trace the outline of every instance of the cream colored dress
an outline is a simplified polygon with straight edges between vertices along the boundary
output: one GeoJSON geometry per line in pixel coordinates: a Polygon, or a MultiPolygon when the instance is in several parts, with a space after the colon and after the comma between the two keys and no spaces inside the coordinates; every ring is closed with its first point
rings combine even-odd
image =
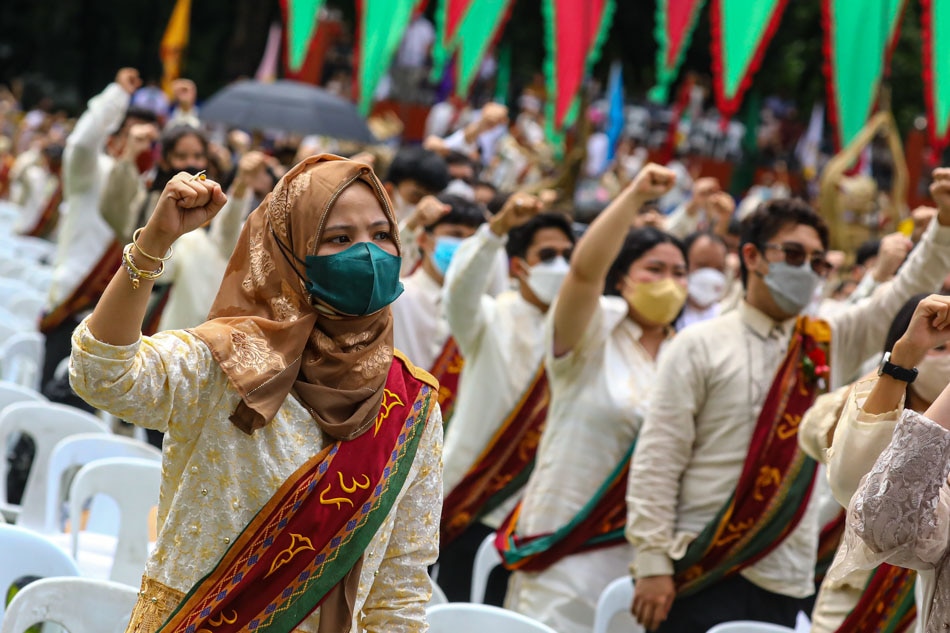
{"type": "MultiPolygon", "coordinates": [[[[89,403],[137,425],[165,432],[162,485],[158,511],[158,539],[144,571],[143,590],[128,631],[138,633],[152,633],[168,616],[186,592],[216,564],[231,543],[276,490],[303,463],[327,444],[327,440],[297,400],[289,396],[271,423],[249,436],[236,428],[228,419],[240,399],[204,343],[186,331],[167,331],[121,348],[96,341],[84,320],[74,333],[69,375],[74,390],[89,403]]],[[[441,463],[442,429],[440,409],[433,408],[408,477],[390,513],[365,552],[351,631],[414,632],[427,631],[424,610],[431,591],[426,567],[434,563],[438,553],[438,529],[441,510],[441,463]]],[[[319,619],[319,608],[299,625],[297,632],[316,632],[319,619]]],[[[253,363],[252,348],[240,360],[253,363]]]]}

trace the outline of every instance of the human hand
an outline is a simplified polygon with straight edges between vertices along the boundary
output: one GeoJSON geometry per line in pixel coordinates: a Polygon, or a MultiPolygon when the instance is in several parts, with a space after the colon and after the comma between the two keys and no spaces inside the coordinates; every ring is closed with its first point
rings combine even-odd
{"type": "Polygon", "coordinates": [[[169,181],[162,192],[156,207],[143,230],[138,243],[150,253],[164,253],[181,236],[204,225],[216,215],[227,201],[227,197],[216,182],[180,172],[169,181]]]}
{"type": "Polygon", "coordinates": [[[660,624],[666,620],[676,594],[675,587],[672,576],[653,576],[637,579],[635,583],[635,594],[633,603],[631,607],[631,612],[640,624],[649,631],[655,630],[660,624]]]}
{"type": "Polygon", "coordinates": [[[945,226],[950,224],[950,168],[937,168],[932,172],[933,181],[930,187],[930,193],[938,209],[937,217],[940,224],[945,226]]]}
{"type": "Polygon", "coordinates": [[[636,199],[634,203],[635,208],[639,209],[644,202],[661,197],[672,189],[675,184],[676,178],[675,172],[667,168],[654,163],[649,163],[642,168],[632,182],[627,187],[622,195],[631,195],[636,199]]]}
{"type": "Polygon", "coordinates": [[[926,356],[929,350],[950,343],[950,297],[934,294],[923,299],[916,308],[906,331],[895,345],[891,355],[891,362],[900,366],[908,368],[918,365],[926,356]]]}
{"type": "Polygon", "coordinates": [[[434,196],[429,195],[422,198],[416,206],[414,211],[407,220],[407,227],[411,230],[428,226],[436,222],[445,215],[451,211],[451,206],[443,203],[434,196]]]}
{"type": "Polygon", "coordinates": [[[115,78],[115,83],[122,87],[129,95],[133,94],[136,90],[142,86],[142,81],[140,76],[138,70],[134,68],[126,67],[119,70],[115,78]]]}
{"type": "Polygon", "coordinates": [[[872,274],[877,283],[882,283],[892,278],[909,253],[913,246],[913,242],[901,233],[897,232],[887,235],[881,239],[878,255],[872,274]]]}
{"type": "Polygon", "coordinates": [[[707,200],[708,208],[715,218],[717,227],[727,229],[732,218],[736,207],[734,199],[729,194],[719,191],[710,195],[707,200]]]}
{"type": "Polygon", "coordinates": [[[696,180],[693,185],[692,192],[692,197],[688,204],[686,209],[688,214],[693,215],[700,209],[708,208],[713,197],[717,194],[721,193],[721,187],[718,179],[711,177],[704,177],[696,180]]]}
{"type": "Polygon", "coordinates": [[[496,235],[503,236],[515,228],[523,225],[542,211],[543,207],[542,200],[526,194],[514,193],[506,202],[502,208],[490,221],[490,228],[496,235]]]}
{"type": "Polygon", "coordinates": [[[485,131],[489,130],[499,125],[507,123],[508,119],[508,108],[502,104],[491,102],[482,107],[481,116],[482,129],[485,131]]]}
{"type": "Polygon", "coordinates": [[[141,154],[149,150],[154,142],[158,141],[159,137],[159,131],[156,125],[152,123],[144,123],[132,125],[129,130],[127,140],[123,149],[122,157],[126,160],[133,161],[141,154]]]}
{"type": "Polygon", "coordinates": [[[185,111],[191,110],[195,105],[197,98],[197,88],[195,82],[189,79],[181,78],[173,81],[171,85],[172,92],[175,102],[185,111]]]}

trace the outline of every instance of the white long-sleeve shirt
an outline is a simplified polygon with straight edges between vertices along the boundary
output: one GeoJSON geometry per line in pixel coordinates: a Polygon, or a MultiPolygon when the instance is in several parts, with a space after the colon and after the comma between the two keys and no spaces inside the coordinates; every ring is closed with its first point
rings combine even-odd
{"type": "MultiPolygon", "coordinates": [[[[683,557],[688,546],[713,518],[732,493],[740,475],[755,424],[776,371],[786,352],[795,319],[777,323],[744,302],[737,310],[687,329],[675,338],[662,357],[650,409],[640,434],[629,477],[627,537],[637,549],[633,567],[636,577],[673,574],[673,561],[683,557]]],[[[933,222],[893,282],[859,304],[832,316],[831,371],[832,389],[854,376],[864,359],[880,349],[893,316],[912,294],[936,290],[950,269],[950,229],[933,222]]],[[[770,554],[741,572],[747,579],[770,592],[803,598],[814,592],[813,575],[818,536],[817,505],[813,500],[797,528],[770,554]]]]}
{"type": "MultiPolygon", "coordinates": [[[[545,314],[515,291],[507,291],[494,298],[485,292],[491,283],[499,255],[503,255],[507,237],[496,236],[487,225],[482,225],[475,234],[460,245],[449,268],[443,290],[445,314],[451,331],[465,359],[454,414],[445,436],[443,488],[446,495],[458,484],[480,455],[528,388],[542,362],[545,350],[544,322],[545,314]]],[[[481,520],[496,529],[521,497],[517,494],[481,520]]]]}
{"type": "Polygon", "coordinates": [[[108,135],[116,130],[121,123],[130,101],[130,95],[116,83],[112,83],[101,93],[89,101],[87,109],[79,119],[67,140],[63,160],[65,212],[58,230],[57,250],[55,255],[53,276],[47,306],[52,309],[68,298],[100,260],[113,239],[113,231],[102,217],[99,209],[100,191],[113,166],[113,159],[103,151],[108,135]]]}

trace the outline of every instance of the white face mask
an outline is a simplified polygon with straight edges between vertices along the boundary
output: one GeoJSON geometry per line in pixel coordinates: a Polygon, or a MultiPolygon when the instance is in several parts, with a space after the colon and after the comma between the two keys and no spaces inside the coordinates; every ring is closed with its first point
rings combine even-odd
{"type": "Polygon", "coordinates": [[[910,386],[911,390],[928,403],[933,403],[950,381],[950,354],[930,354],[917,366],[918,372],[917,378],[910,386]]]}
{"type": "Polygon", "coordinates": [[[719,270],[707,267],[691,272],[688,278],[688,295],[695,304],[704,309],[719,301],[724,296],[727,285],[726,276],[719,270]]]}
{"type": "Polygon", "coordinates": [[[566,259],[560,255],[551,261],[539,263],[528,270],[527,285],[535,296],[546,305],[550,305],[554,301],[570,267],[566,259]]]}

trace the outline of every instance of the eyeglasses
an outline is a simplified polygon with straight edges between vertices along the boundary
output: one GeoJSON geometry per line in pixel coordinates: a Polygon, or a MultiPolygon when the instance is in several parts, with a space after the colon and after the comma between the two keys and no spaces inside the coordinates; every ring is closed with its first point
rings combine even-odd
{"type": "Polygon", "coordinates": [[[802,244],[795,242],[784,242],[781,244],[776,244],[768,243],[763,245],[765,249],[779,250],[783,252],[785,262],[791,266],[800,267],[808,260],[813,271],[820,276],[825,276],[831,271],[831,264],[827,261],[825,252],[821,251],[812,252],[810,257],[802,244]]]}
{"type": "Polygon", "coordinates": [[[541,262],[547,263],[559,256],[562,257],[569,262],[573,251],[573,247],[562,249],[551,247],[547,247],[539,250],[538,253],[541,262]]]}

